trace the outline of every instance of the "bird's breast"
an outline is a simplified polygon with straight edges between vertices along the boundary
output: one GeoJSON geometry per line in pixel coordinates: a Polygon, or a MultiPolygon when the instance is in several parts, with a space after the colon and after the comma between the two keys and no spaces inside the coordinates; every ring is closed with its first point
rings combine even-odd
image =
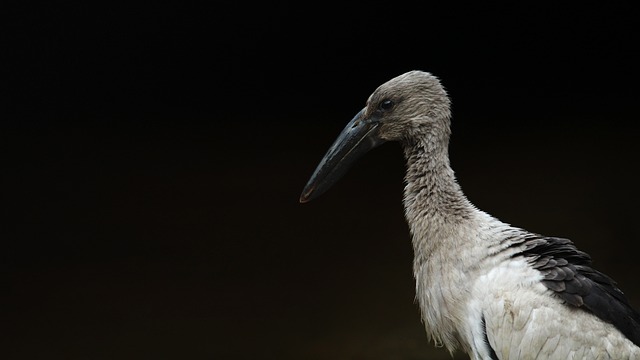
{"type": "Polygon", "coordinates": [[[425,327],[428,334],[436,344],[442,344],[451,350],[460,347],[469,348],[469,337],[466,333],[469,327],[469,304],[473,297],[472,288],[482,277],[508,258],[508,254],[493,254],[493,234],[500,231],[505,225],[479,211],[477,216],[465,223],[458,223],[454,226],[434,219],[413,222],[418,226],[413,230],[414,260],[414,273],[416,281],[416,297],[420,306],[425,327]]]}
{"type": "Polygon", "coordinates": [[[456,246],[461,234],[457,234],[455,240],[449,239],[450,247],[438,241],[419,241],[413,244],[417,249],[414,261],[414,273],[416,281],[416,297],[420,306],[426,330],[435,343],[444,345],[450,349],[457,348],[460,343],[460,329],[464,327],[463,321],[466,317],[465,312],[465,304],[469,301],[470,293],[469,284],[473,283],[480,275],[478,267],[472,260],[476,256],[477,248],[471,244],[467,246],[456,246]],[[431,246],[430,250],[421,250],[420,247],[431,246]]]}

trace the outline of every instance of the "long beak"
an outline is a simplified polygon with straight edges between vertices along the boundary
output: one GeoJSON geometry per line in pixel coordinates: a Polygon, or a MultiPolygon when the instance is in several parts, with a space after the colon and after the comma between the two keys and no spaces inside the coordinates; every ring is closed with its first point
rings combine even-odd
{"type": "Polygon", "coordinates": [[[370,150],[385,142],[384,140],[379,137],[377,129],[380,123],[375,118],[369,119],[364,119],[364,108],[350,121],[340,134],[323,158],[308,182],[305,187],[300,197],[300,202],[305,203],[310,201],[317,197],[326,191],[343,176],[355,161],[370,150]]]}

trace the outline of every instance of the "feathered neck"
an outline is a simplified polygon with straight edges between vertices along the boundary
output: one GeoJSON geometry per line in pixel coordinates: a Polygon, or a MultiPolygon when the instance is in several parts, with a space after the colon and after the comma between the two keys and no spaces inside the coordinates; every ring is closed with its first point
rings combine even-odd
{"type": "Polygon", "coordinates": [[[469,258],[461,258],[460,254],[471,244],[464,244],[468,239],[460,235],[473,224],[475,208],[465,197],[455,179],[454,173],[449,164],[448,151],[448,136],[436,136],[427,132],[424,136],[414,137],[412,141],[407,141],[403,143],[405,157],[407,162],[406,184],[404,194],[405,213],[411,232],[414,251],[414,273],[416,280],[416,297],[420,306],[427,333],[437,345],[445,345],[451,352],[462,343],[456,329],[459,329],[458,318],[465,300],[464,292],[465,272],[469,267],[469,258]]]}
{"type": "Polygon", "coordinates": [[[423,130],[423,134],[411,137],[403,142],[404,155],[407,162],[407,170],[405,178],[404,202],[406,214],[410,224],[420,224],[429,219],[440,222],[454,224],[469,218],[474,208],[464,195],[456,179],[449,162],[448,151],[449,134],[448,127],[444,129],[433,129],[423,130]]]}

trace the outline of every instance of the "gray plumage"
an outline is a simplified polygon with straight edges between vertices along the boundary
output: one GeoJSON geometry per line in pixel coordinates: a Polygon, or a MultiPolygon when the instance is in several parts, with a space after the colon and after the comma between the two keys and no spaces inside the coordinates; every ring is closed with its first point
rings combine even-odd
{"type": "Polygon", "coordinates": [[[506,224],[475,208],[464,195],[449,164],[448,147],[450,132],[450,101],[438,79],[429,73],[412,71],[392,79],[374,91],[363,110],[347,125],[318,167],[302,193],[301,202],[307,202],[324,192],[341,177],[356,159],[370,149],[386,141],[399,141],[402,145],[407,165],[404,194],[405,213],[412,237],[417,298],[427,334],[438,345],[444,345],[452,352],[460,348],[474,359],[640,359],[640,316],[629,304],[612,279],[591,268],[591,259],[569,240],[538,235],[506,224]]]}

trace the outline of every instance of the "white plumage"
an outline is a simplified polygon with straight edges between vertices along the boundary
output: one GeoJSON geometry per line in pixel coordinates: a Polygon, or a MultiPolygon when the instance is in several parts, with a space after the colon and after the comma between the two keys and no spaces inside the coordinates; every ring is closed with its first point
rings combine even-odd
{"type": "Polygon", "coordinates": [[[322,160],[303,192],[300,202],[307,202],[324,192],[343,175],[351,164],[370,149],[386,141],[399,141],[403,146],[407,167],[404,197],[405,213],[412,236],[416,292],[427,334],[437,344],[446,346],[451,352],[461,348],[473,359],[640,359],[640,315],[632,309],[615,283],[605,275],[591,268],[588,255],[578,250],[569,240],[538,235],[506,224],[475,208],[464,196],[449,165],[448,146],[450,131],[450,102],[438,79],[427,72],[413,71],[397,77],[380,86],[370,97],[365,108],[348,124],[322,160]]]}

